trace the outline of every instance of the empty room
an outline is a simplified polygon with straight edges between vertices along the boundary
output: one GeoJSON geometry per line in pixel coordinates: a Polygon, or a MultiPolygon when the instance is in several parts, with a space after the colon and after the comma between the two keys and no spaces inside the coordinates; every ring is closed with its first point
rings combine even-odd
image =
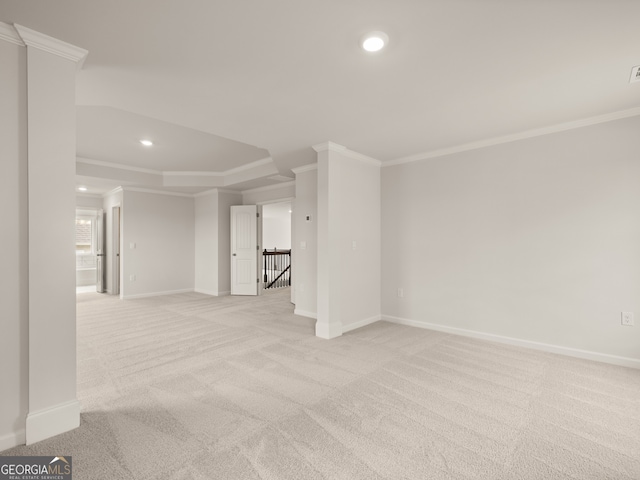
{"type": "Polygon", "coordinates": [[[401,0],[305,1],[0,0],[0,189],[3,198],[0,272],[0,478],[153,479],[555,479],[632,480],[640,478],[640,226],[640,51],[635,35],[640,3],[623,0],[599,1],[401,0]]]}

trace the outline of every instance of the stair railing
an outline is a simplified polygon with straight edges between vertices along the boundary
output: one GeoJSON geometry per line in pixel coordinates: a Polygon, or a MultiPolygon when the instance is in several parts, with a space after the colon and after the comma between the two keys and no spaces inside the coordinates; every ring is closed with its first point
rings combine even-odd
{"type": "Polygon", "coordinates": [[[264,287],[265,289],[286,287],[291,285],[291,249],[287,250],[274,248],[273,250],[264,249],[263,254],[263,265],[264,287]]]}

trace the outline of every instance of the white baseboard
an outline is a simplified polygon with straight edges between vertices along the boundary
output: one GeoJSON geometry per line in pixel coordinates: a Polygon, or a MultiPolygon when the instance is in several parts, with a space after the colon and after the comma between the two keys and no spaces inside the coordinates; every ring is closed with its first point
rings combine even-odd
{"type": "Polygon", "coordinates": [[[343,324],[342,331],[344,333],[366,326],[374,323],[381,320],[381,315],[378,315],[365,319],[346,325],[343,324]]]}
{"type": "Polygon", "coordinates": [[[294,314],[297,315],[306,317],[314,319],[317,319],[317,313],[315,312],[306,311],[295,308],[294,310],[294,314]]]}
{"type": "MultiPolygon", "coordinates": [[[[341,325],[341,333],[345,333],[365,326],[376,322],[381,320],[381,315],[377,315],[372,317],[351,323],[347,325],[341,325]]],[[[295,315],[303,316],[308,318],[317,319],[317,313],[301,310],[297,308],[293,310],[295,315]]],[[[322,335],[333,335],[333,333],[325,332],[326,329],[321,329],[322,335]]],[[[331,331],[335,333],[336,329],[335,324],[332,324],[331,331]]],[[[333,336],[330,338],[334,338],[333,336]]]]}
{"type": "Polygon", "coordinates": [[[194,292],[194,289],[183,289],[181,290],[154,292],[141,294],[127,295],[121,295],[121,299],[134,299],[151,297],[168,295],[186,293],[190,293],[194,292]]]}
{"type": "Polygon", "coordinates": [[[196,293],[199,293],[212,296],[217,296],[217,292],[215,292],[212,290],[208,290],[195,288],[193,291],[196,293]]]}
{"type": "Polygon", "coordinates": [[[26,431],[23,429],[0,437],[0,452],[20,445],[24,445],[26,442],[26,431]]]}
{"type": "Polygon", "coordinates": [[[193,291],[197,293],[200,293],[212,296],[226,296],[230,295],[230,291],[217,292],[212,290],[194,289],[193,291]]]}
{"type": "Polygon", "coordinates": [[[563,355],[578,358],[590,360],[616,365],[640,369],[640,360],[631,358],[584,350],[532,341],[482,332],[436,324],[415,320],[385,315],[382,315],[382,320],[393,323],[437,331],[495,342],[563,355]]]}
{"type": "Polygon", "coordinates": [[[26,421],[26,444],[29,445],[68,431],[78,428],[80,424],[80,404],[76,399],[50,408],[28,413],[26,421]]]}
{"type": "Polygon", "coordinates": [[[335,322],[327,323],[317,321],[315,327],[316,336],[327,340],[335,338],[341,336],[343,332],[342,325],[339,321],[335,322]]]}

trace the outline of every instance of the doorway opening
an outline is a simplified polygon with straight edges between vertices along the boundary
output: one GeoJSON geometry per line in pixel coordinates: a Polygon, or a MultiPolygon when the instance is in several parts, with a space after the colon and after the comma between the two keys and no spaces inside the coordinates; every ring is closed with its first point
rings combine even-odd
{"type": "Polygon", "coordinates": [[[263,250],[262,261],[263,288],[268,289],[289,287],[291,283],[291,220],[292,206],[291,201],[282,202],[263,205],[262,226],[262,240],[263,250]]]}
{"type": "Polygon", "coordinates": [[[75,232],[76,272],[76,293],[96,292],[97,278],[98,228],[98,210],[94,209],[76,209],[75,232]]]}
{"type": "Polygon", "coordinates": [[[231,295],[259,295],[266,289],[289,287],[291,283],[292,267],[291,247],[292,199],[284,199],[267,204],[231,206],[231,220],[230,224],[231,236],[231,295]]]}

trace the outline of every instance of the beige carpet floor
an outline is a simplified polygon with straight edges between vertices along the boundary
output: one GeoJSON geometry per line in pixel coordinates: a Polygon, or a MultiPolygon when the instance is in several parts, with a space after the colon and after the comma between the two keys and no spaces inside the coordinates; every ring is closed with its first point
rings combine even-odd
{"type": "Polygon", "coordinates": [[[331,341],[315,338],[312,320],[293,315],[287,288],[256,298],[228,297],[214,298],[194,293],[125,301],[92,293],[78,295],[78,395],[83,407],[81,428],[31,446],[4,451],[1,455],[72,455],[75,480],[104,479],[519,479],[640,480],[640,371],[382,322],[354,331],[331,341]]]}

